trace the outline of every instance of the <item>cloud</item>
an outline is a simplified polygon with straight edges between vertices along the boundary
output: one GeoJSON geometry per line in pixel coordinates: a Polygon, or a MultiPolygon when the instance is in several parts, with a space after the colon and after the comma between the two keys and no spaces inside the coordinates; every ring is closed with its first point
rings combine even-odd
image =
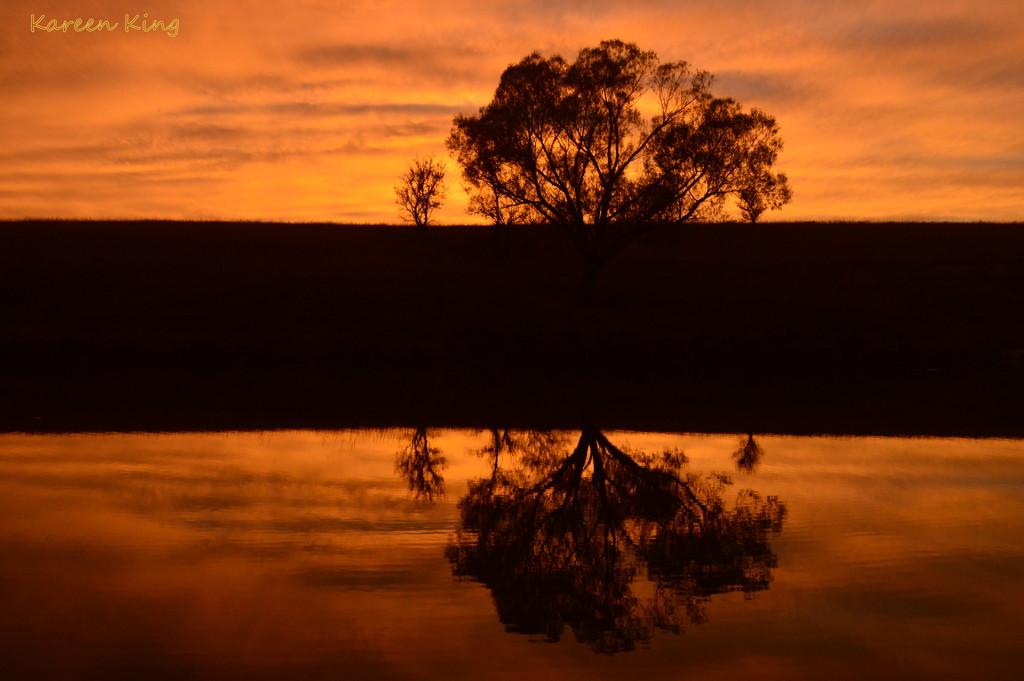
{"type": "Polygon", "coordinates": [[[444,91],[480,82],[493,76],[490,72],[503,66],[502,61],[496,61],[493,47],[489,48],[462,41],[448,41],[439,44],[397,45],[382,43],[330,43],[298,47],[292,57],[296,66],[315,80],[329,80],[339,74],[350,76],[356,72],[364,79],[363,83],[385,87],[408,86],[444,91]]]}
{"type": "Polygon", "coordinates": [[[875,16],[850,26],[844,26],[841,32],[835,32],[833,38],[838,44],[848,48],[886,52],[939,48],[943,49],[971,47],[1012,34],[1012,29],[976,19],[966,21],[958,18],[927,18],[912,21],[904,18],[888,20],[880,16],[875,16]]]}
{"type": "Polygon", "coordinates": [[[818,91],[812,84],[791,73],[748,70],[725,70],[715,73],[715,84],[712,89],[717,96],[737,99],[741,104],[761,107],[783,103],[796,103],[805,102],[813,98],[818,91]]]}
{"type": "MultiPolygon", "coordinates": [[[[271,183],[273,165],[289,173],[288,207],[301,206],[302,186],[309,187],[308,205],[298,211],[304,217],[326,205],[323,173],[345,177],[354,194],[342,201],[352,213],[378,221],[394,220],[389,183],[412,155],[441,152],[453,114],[474,111],[489,100],[505,66],[534,50],[572,57],[579,48],[610,37],[634,41],[667,60],[684,59],[717,75],[716,93],[765,110],[779,121],[787,144],[781,160],[798,196],[783,216],[828,215],[830,198],[815,199],[824,168],[860,166],[862,182],[832,188],[844,197],[837,207],[862,205],[862,217],[876,216],[885,202],[895,211],[907,196],[895,193],[870,158],[888,154],[890,166],[915,176],[934,178],[962,207],[941,209],[935,216],[986,217],[987,207],[964,196],[982,190],[1001,215],[1024,212],[1024,199],[1007,187],[1020,177],[1014,164],[1024,151],[1019,112],[1024,89],[1024,28],[1015,2],[946,0],[897,6],[882,0],[866,0],[853,6],[807,0],[703,0],[644,3],[549,1],[340,3],[299,0],[286,12],[271,11],[250,0],[225,0],[214,8],[197,0],[156,3],[148,12],[181,16],[180,37],[30,35],[9,6],[0,13],[0,84],[6,96],[0,115],[0,170],[30,197],[60,190],[71,217],[81,215],[135,215],[134,199],[118,199],[125,171],[157,172],[166,177],[193,177],[196,187],[176,183],[164,205],[194,206],[201,196],[218,215],[252,217],[263,208],[279,216],[282,203],[271,183]],[[226,192],[221,195],[205,191],[213,172],[226,192]]],[[[6,197],[0,215],[15,217],[35,214],[40,202],[6,197]]],[[[112,0],[90,3],[93,13],[124,11],[112,0]]],[[[923,203],[912,210],[928,215],[933,203],[923,203]]]]}
{"type": "Polygon", "coordinates": [[[345,68],[370,66],[393,67],[414,67],[418,70],[429,70],[447,62],[476,58],[488,53],[485,50],[462,43],[442,45],[423,45],[416,47],[381,44],[328,44],[312,46],[302,46],[296,52],[296,60],[300,63],[312,66],[340,66],[345,68]]]}
{"type": "Polygon", "coordinates": [[[313,117],[360,116],[368,114],[387,116],[394,114],[409,116],[432,116],[439,115],[450,116],[460,112],[464,109],[456,105],[444,104],[410,102],[390,103],[358,103],[354,104],[337,102],[285,102],[268,105],[265,110],[274,113],[282,113],[313,117]]]}

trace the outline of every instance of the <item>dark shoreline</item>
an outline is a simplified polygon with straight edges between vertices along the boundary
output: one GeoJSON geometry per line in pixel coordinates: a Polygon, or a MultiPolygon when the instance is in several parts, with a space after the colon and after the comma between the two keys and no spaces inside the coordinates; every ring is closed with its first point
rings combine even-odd
{"type": "Polygon", "coordinates": [[[618,255],[598,279],[598,300],[591,309],[577,305],[578,259],[560,235],[543,228],[440,227],[419,235],[412,227],[143,221],[23,221],[0,223],[0,430],[29,432],[203,430],[417,426],[576,428],[589,409],[601,428],[674,431],[1024,437],[1024,225],[980,223],[800,223],[696,225],[646,237],[618,255]]]}

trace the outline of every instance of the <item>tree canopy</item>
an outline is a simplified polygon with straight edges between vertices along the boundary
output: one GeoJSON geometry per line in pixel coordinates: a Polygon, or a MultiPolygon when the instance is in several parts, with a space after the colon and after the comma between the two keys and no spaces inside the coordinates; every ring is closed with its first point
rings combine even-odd
{"type": "Polygon", "coordinates": [[[779,207],[790,199],[786,176],[771,170],[783,145],[775,119],[757,108],[746,111],[736,101],[711,95],[712,76],[681,61],[661,63],[654,52],[640,50],[635,44],[612,40],[580,51],[575,62],[534,53],[505,69],[491,102],[472,115],[456,115],[447,144],[473,194],[470,209],[494,219],[509,215],[552,223],[567,233],[581,254],[588,279],[614,253],[646,230],[717,216],[729,198],[746,191],[747,200],[756,204],[760,193],[769,192],[768,207],[779,207]]]}

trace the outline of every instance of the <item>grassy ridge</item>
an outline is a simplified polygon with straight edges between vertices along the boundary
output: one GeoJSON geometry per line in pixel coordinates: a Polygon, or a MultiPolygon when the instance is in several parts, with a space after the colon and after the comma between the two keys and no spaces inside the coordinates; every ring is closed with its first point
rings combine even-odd
{"type": "Polygon", "coordinates": [[[544,228],[442,227],[419,233],[408,227],[254,223],[26,221],[0,224],[0,353],[3,371],[1,428],[258,427],[405,424],[483,425],[506,422],[571,426],[583,401],[606,413],[606,425],[696,429],[1013,434],[1021,403],[1020,381],[1024,347],[1024,229],[1020,224],[804,223],[697,225],[647,236],[618,255],[598,278],[598,301],[587,309],[576,304],[579,260],[561,235],[544,228]]]}

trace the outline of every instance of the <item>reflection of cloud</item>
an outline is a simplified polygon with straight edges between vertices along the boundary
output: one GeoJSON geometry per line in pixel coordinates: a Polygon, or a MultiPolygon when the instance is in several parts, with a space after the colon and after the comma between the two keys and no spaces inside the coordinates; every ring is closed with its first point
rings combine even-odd
{"type": "MultiPolygon", "coordinates": [[[[494,609],[486,589],[451,580],[451,567],[440,555],[458,513],[440,503],[428,513],[448,517],[443,530],[409,530],[427,511],[411,503],[393,468],[398,432],[6,436],[0,437],[0,584],[4,589],[6,664],[16,678],[43,678],[31,664],[58,661],[76,670],[59,676],[154,678],[183,675],[223,678],[308,678],[418,678],[427,670],[448,669],[450,679],[479,679],[482,666],[546,679],[556,667],[596,680],[623,678],[623,668],[612,660],[580,655],[579,646],[529,646],[493,625],[494,609]],[[328,543],[330,523],[364,504],[380,532],[339,532],[337,542],[328,543]],[[175,516],[223,520],[219,525],[174,522],[175,516]],[[171,671],[155,668],[169,661],[183,665],[171,671]],[[296,534],[267,531],[275,522],[296,534]],[[260,668],[235,666],[255,657],[260,668]]],[[[684,668],[694,678],[758,678],[779,669],[778,677],[827,678],[840,668],[857,678],[933,678],[936,670],[953,678],[1010,679],[1019,667],[1018,622],[1023,605],[1019,586],[1024,445],[1018,440],[758,437],[767,451],[756,487],[788,501],[787,530],[772,541],[781,561],[772,588],[753,603],[729,596],[716,603],[715,622],[681,645],[663,645],[628,660],[631,675],[656,680],[684,668]]],[[[727,469],[737,437],[619,432],[608,437],[650,451],[685,449],[693,472],[727,469]]],[[[451,457],[447,478],[453,498],[466,493],[462,481],[491,473],[490,457],[472,455],[494,442],[490,434],[446,431],[434,443],[451,457]]]]}
{"type": "MultiPolygon", "coordinates": [[[[454,504],[438,503],[437,512],[428,515],[407,498],[405,485],[391,473],[392,452],[377,454],[374,433],[361,433],[354,446],[332,447],[314,433],[285,434],[282,442],[257,443],[255,434],[230,435],[226,451],[219,446],[225,435],[109,436],[23,439],[21,445],[37,456],[17,457],[17,446],[0,447],[0,469],[8,497],[18,503],[59,493],[76,509],[75,537],[88,542],[111,535],[106,523],[116,517],[113,527],[148,533],[148,541],[174,541],[206,554],[298,562],[316,561],[316,565],[294,569],[307,586],[335,587],[386,586],[393,576],[410,584],[415,565],[389,565],[367,566],[361,547],[378,546],[414,548],[436,543],[435,554],[452,529],[454,504]],[[367,461],[361,467],[352,461],[360,456],[367,461]]],[[[378,434],[379,448],[394,448],[398,434],[378,434]]],[[[29,511],[25,523],[41,523],[56,511],[48,509],[37,518],[29,511]]],[[[437,432],[443,445],[446,434],[437,432]]]]}
{"type": "Polygon", "coordinates": [[[318,588],[349,590],[356,589],[407,589],[419,585],[428,585],[431,580],[424,574],[422,569],[412,565],[384,566],[373,570],[361,569],[355,566],[343,567],[317,566],[301,571],[297,576],[306,585],[318,588]]]}

